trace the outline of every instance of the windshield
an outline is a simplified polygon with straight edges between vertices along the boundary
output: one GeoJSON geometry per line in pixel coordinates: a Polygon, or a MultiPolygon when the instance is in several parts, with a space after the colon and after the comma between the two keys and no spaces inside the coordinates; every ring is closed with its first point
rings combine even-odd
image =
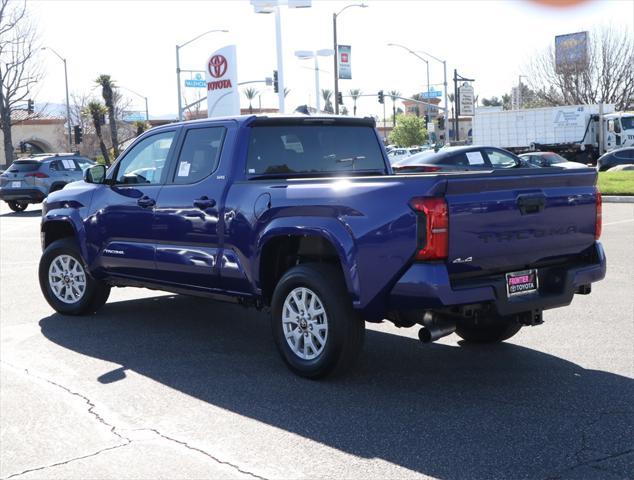
{"type": "Polygon", "coordinates": [[[438,163],[436,162],[431,162],[438,157],[437,152],[430,150],[417,153],[405,159],[400,160],[394,163],[393,166],[396,167],[418,165],[423,165],[429,163],[438,163]]]}
{"type": "Polygon", "coordinates": [[[25,172],[30,172],[38,170],[41,164],[40,162],[35,160],[29,161],[15,161],[10,167],[7,171],[12,173],[25,172]]]}
{"type": "Polygon", "coordinates": [[[551,164],[564,163],[566,163],[568,160],[561,156],[557,154],[553,153],[544,156],[551,164]]]}
{"type": "Polygon", "coordinates": [[[361,126],[333,125],[277,125],[273,126],[256,126],[252,128],[247,161],[247,175],[268,174],[306,174],[360,172],[374,172],[387,173],[380,145],[373,128],[361,126]]]}
{"type": "Polygon", "coordinates": [[[634,116],[624,117],[626,116],[620,118],[622,128],[623,130],[627,130],[634,129],[634,116]]]}

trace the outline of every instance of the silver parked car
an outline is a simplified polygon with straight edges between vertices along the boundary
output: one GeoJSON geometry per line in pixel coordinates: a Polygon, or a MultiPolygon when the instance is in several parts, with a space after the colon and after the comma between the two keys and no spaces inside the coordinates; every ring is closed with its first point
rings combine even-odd
{"type": "Polygon", "coordinates": [[[24,211],[29,203],[40,203],[51,192],[62,189],[66,184],[83,179],[83,170],[96,163],[84,157],[70,154],[52,154],[48,156],[40,155],[33,157],[20,159],[13,162],[9,168],[0,175],[0,200],[6,201],[11,209],[16,212],[24,211]]]}

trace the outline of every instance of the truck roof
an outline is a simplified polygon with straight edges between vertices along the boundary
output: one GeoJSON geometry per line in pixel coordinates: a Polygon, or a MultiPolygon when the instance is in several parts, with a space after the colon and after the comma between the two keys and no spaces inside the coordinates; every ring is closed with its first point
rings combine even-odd
{"type": "Polygon", "coordinates": [[[164,126],[197,124],[211,122],[233,121],[245,126],[254,124],[258,125],[291,124],[303,125],[313,123],[343,125],[358,125],[375,127],[376,123],[373,117],[362,117],[327,115],[282,114],[281,114],[258,114],[254,115],[245,115],[207,118],[172,123],[164,126]]]}

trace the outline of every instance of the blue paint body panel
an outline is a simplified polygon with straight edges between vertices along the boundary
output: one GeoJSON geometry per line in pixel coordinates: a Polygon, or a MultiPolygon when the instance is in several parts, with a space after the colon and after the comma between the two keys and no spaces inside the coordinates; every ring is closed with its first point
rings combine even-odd
{"type": "Polygon", "coordinates": [[[265,280],[261,277],[262,254],[268,242],[287,236],[314,236],[326,240],[336,252],[353,306],[368,318],[381,318],[393,310],[446,308],[450,306],[492,302],[502,312],[552,308],[570,303],[576,288],[599,280],[605,275],[605,256],[599,243],[595,241],[596,172],[587,168],[573,171],[522,169],[512,172],[431,173],[393,176],[383,148],[388,175],[308,178],[250,178],[245,169],[251,124],[259,117],[249,116],[187,123],[154,129],[141,136],[124,154],[149,135],[179,128],[166,166],[168,179],[174,174],[176,158],[188,129],[222,125],[226,130],[218,167],[211,175],[192,185],[176,185],[166,181],[159,185],[129,186],[95,185],[78,182],[49,196],[45,204],[42,227],[44,232],[52,222],[65,222],[72,226],[89,271],[96,277],[114,281],[123,278],[169,290],[220,293],[260,301],[265,280]],[[449,213],[449,253],[447,261],[415,262],[414,255],[417,249],[417,216],[408,204],[413,197],[445,197],[449,213]],[[517,301],[506,299],[501,288],[503,273],[543,264],[543,276],[559,270],[564,278],[561,289],[545,287],[534,295],[517,301]],[[523,214],[517,206],[522,198],[542,198],[545,206],[540,213],[523,214]],[[192,203],[202,197],[213,199],[215,205],[201,210],[192,203]],[[145,195],[157,201],[152,208],[140,207],[136,202],[145,195]]]}

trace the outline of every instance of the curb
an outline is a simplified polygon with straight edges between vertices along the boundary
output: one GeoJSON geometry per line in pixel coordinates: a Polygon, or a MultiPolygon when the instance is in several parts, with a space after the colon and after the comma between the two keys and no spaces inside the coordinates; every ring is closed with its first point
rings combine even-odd
{"type": "Polygon", "coordinates": [[[610,195],[612,196],[602,196],[602,201],[605,203],[634,203],[634,196],[614,196],[610,195]]]}

